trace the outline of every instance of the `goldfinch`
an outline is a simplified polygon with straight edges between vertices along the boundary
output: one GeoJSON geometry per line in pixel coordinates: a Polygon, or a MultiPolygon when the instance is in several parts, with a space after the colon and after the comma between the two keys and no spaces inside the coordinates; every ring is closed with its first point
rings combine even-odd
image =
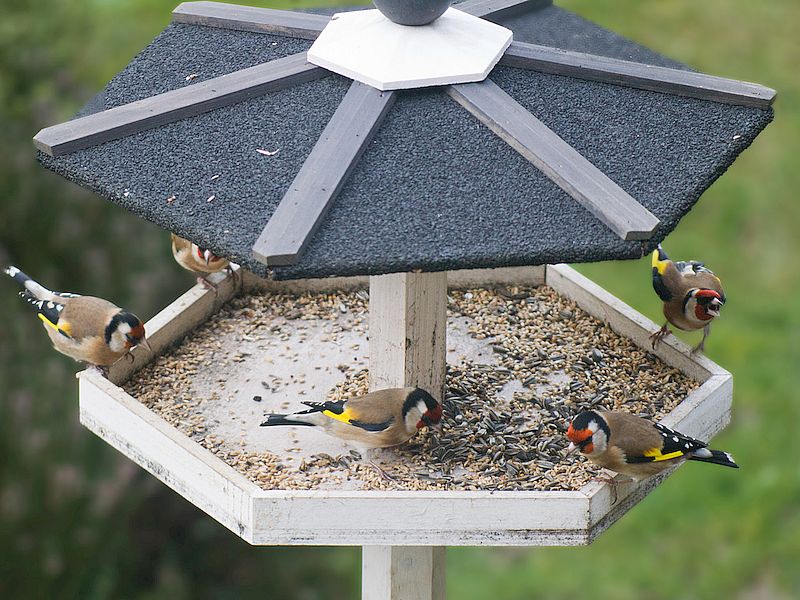
{"type": "Polygon", "coordinates": [[[187,270],[196,274],[198,283],[214,288],[213,284],[207,281],[204,276],[209,274],[219,272],[230,267],[229,260],[218,257],[209,250],[200,248],[195,244],[174,234],[171,234],[172,248],[173,256],[178,264],[187,270]]]}
{"type": "Polygon", "coordinates": [[[271,414],[260,426],[317,426],[330,435],[356,443],[366,448],[383,448],[399,445],[409,440],[417,430],[427,426],[433,427],[439,424],[442,416],[442,406],[427,392],[418,388],[392,388],[375,391],[362,397],[321,403],[303,402],[310,409],[292,414],[271,414]]]}
{"type": "Polygon", "coordinates": [[[718,277],[702,263],[694,261],[682,262],[672,262],[660,245],[652,254],[652,280],[654,289],[663,303],[663,312],[667,322],[656,332],[650,336],[654,350],[664,337],[672,333],[668,327],[668,323],[681,330],[690,331],[703,329],[703,337],[699,344],[692,350],[693,353],[704,349],[704,343],[709,334],[712,320],[720,315],[720,310],[726,299],[721,283],[718,277]]]}
{"type": "Polygon", "coordinates": [[[567,452],[581,451],[592,462],[602,467],[628,476],[635,480],[642,480],[687,460],[693,460],[738,468],[730,453],[708,449],[707,444],[674,431],[664,426],[622,411],[597,412],[587,411],[577,415],[570,424],[566,434],[570,442],[567,452]]]}
{"type": "Polygon", "coordinates": [[[51,291],[45,288],[14,266],[8,266],[4,272],[25,288],[19,295],[36,308],[41,321],[56,350],[78,361],[97,367],[109,366],[125,355],[137,344],[150,349],[145,336],[145,329],[140,319],[131,313],[123,310],[106,300],[94,297],[51,291]]]}

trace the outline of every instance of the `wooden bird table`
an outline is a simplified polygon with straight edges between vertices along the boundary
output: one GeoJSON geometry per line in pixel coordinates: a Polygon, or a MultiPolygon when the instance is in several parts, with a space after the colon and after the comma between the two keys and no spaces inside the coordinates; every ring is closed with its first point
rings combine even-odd
{"type": "MultiPolygon", "coordinates": [[[[256,545],[362,545],[364,599],[442,600],[445,594],[445,547],[472,545],[544,546],[588,544],[654,489],[670,472],[636,484],[591,483],[566,491],[471,489],[370,489],[354,475],[319,487],[293,487],[242,469],[230,456],[271,457],[283,468],[312,456],[348,453],[341,442],[311,432],[257,427],[264,413],[303,409],[299,399],[319,401],[344,380],[335,360],[352,360],[345,368],[369,369],[369,388],[420,386],[444,402],[448,347],[466,344],[467,334],[447,342],[449,288],[546,285],[637,347],[650,352],[649,335],[659,327],[566,265],[541,266],[284,281],[259,278],[244,271],[236,279],[215,275],[216,291],[197,285],[146,324],[151,350],[135,347],[132,362],[119,361],[105,377],[90,371],[79,373],[81,423],[249,543],[256,545]],[[158,367],[172,347],[189,348],[198,341],[188,335],[202,328],[235,296],[264,293],[290,294],[369,289],[369,331],[349,331],[347,349],[331,341],[323,322],[311,334],[289,318],[274,324],[291,357],[259,347],[252,337],[220,334],[212,353],[218,379],[206,381],[204,391],[214,402],[198,402],[194,415],[207,419],[201,433],[166,416],[134,393],[131,376],[145,367],[158,367]],[[278,393],[256,395],[267,363],[275,379],[290,383],[278,393]],[[218,441],[238,449],[220,454],[218,441]],[[296,370],[310,365],[309,381],[296,370]]],[[[653,213],[489,77],[495,65],[649,92],[769,111],[776,93],[767,87],[687,71],[511,40],[513,33],[492,21],[549,6],[547,0],[465,0],[425,29],[391,24],[372,10],[331,17],[203,1],[182,3],[172,14],[181,27],[205,27],[316,41],[308,50],[144,97],[44,129],[34,139],[46,163],[75,174],[69,155],[163,127],[341,73],[354,80],[265,221],[247,256],[225,253],[253,270],[266,266],[277,280],[302,259],[402,91],[432,85],[431,94],[446,94],[520,155],[614,234],[625,259],[632,241],[653,244],[667,233],[653,213]],[[404,43],[378,43],[368,52],[361,47],[362,22],[376,20],[390,35],[407,38],[404,43]],[[401,48],[403,60],[381,60],[374,52],[401,48]],[[452,59],[453,39],[463,43],[452,59]]],[[[671,337],[651,353],[698,384],[661,422],[692,436],[707,440],[722,429],[730,418],[732,379],[728,372],[671,337]]],[[[180,373],[162,395],[194,405],[202,372],[180,373]]],[[[504,248],[488,264],[569,259],[560,240],[543,258],[504,248]]],[[[185,224],[159,221],[164,202],[160,197],[151,219],[199,243],[200,226],[184,233],[185,224]]],[[[517,198],[536,232],[534,207],[547,198],[517,198]]],[[[359,271],[330,270],[323,274],[386,272],[382,259],[359,271]]],[[[129,190],[98,186],[113,197],[135,205],[129,190]]],[[[476,260],[451,252],[455,265],[474,265],[476,260]]],[[[667,203],[659,209],[673,221],[680,217],[667,203]]],[[[239,153],[230,174],[248,180],[250,173],[238,173],[239,153]]],[[[435,243],[436,260],[448,255],[435,243]]],[[[202,206],[215,210],[211,195],[202,206]]],[[[78,161],[80,179],[89,171],[78,161]]],[[[418,268],[420,262],[393,269],[418,268]]]]}
{"type": "MultiPolygon", "coordinates": [[[[543,546],[588,544],[653,490],[669,473],[635,484],[619,484],[615,494],[607,483],[591,482],[574,491],[410,490],[372,490],[353,487],[353,480],[313,490],[261,485],[205,446],[197,435],[187,434],[129,392],[133,374],[154,363],[157,368],[163,353],[191,350],[196,332],[237,294],[314,294],[326,290],[369,290],[369,367],[371,388],[417,385],[443,398],[446,349],[447,290],[545,285],[641,348],[649,349],[649,336],[658,326],[566,265],[412,274],[283,282],[260,279],[245,272],[234,280],[216,276],[217,292],[197,285],[145,324],[152,349],[134,348],[133,362],[121,361],[110,369],[108,379],[91,370],[80,373],[80,418],[84,425],[239,536],[253,545],[357,545],[363,547],[363,598],[443,599],[446,546],[543,546]]],[[[265,372],[279,369],[263,362],[273,357],[269,349],[240,359],[244,341],[235,335],[227,340],[220,338],[213,357],[215,371],[225,376],[210,387],[220,397],[197,410],[208,411],[209,428],[214,418],[231,424],[230,445],[240,444],[240,428],[246,429],[247,449],[257,457],[269,452],[288,462],[295,454],[282,452],[290,438],[258,438],[266,430],[282,430],[282,435],[307,435],[298,446],[309,452],[342,453],[342,443],[308,428],[258,428],[264,413],[280,411],[289,394],[310,400],[323,400],[328,390],[307,382],[282,393],[264,395],[263,402],[253,403],[253,388],[265,372]],[[228,344],[234,362],[225,360],[228,344]]],[[[692,355],[687,344],[670,337],[652,354],[700,384],[660,422],[703,440],[718,433],[729,422],[732,391],[731,375],[702,355],[692,355]]],[[[294,350],[303,348],[322,365],[338,349],[333,342],[302,343],[289,336],[284,343],[294,350]]],[[[288,381],[301,366],[290,361],[280,375],[288,381]]],[[[176,405],[186,391],[173,389],[168,394],[176,405]]],[[[309,323],[300,319],[283,323],[281,331],[288,331],[292,323],[309,323]]],[[[447,347],[466,343],[454,335],[447,347]]],[[[146,368],[134,381],[151,376],[146,368]]]]}

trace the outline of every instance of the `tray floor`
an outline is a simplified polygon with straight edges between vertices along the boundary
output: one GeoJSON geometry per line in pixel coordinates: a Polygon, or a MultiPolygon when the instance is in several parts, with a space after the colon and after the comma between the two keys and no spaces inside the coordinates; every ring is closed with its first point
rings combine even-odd
{"type": "Polygon", "coordinates": [[[125,387],[128,393],[265,489],[354,489],[577,490],[599,472],[580,457],[563,457],[564,433],[570,416],[587,408],[615,408],[658,419],[669,412],[699,384],[619,335],[546,286],[535,288],[450,290],[448,307],[447,376],[444,429],[441,435],[424,430],[403,447],[365,451],[306,427],[259,427],[267,413],[303,410],[302,402],[364,394],[368,384],[368,295],[366,291],[294,295],[273,293],[235,298],[202,326],[137,374],[125,387]]]}

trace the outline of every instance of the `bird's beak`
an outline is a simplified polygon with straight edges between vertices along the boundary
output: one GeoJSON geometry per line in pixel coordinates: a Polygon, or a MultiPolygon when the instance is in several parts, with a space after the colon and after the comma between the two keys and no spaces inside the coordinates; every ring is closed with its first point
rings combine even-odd
{"type": "Polygon", "coordinates": [[[209,250],[204,250],[203,255],[206,264],[207,266],[214,256],[213,253],[209,250]]]}
{"type": "Polygon", "coordinates": [[[578,446],[577,446],[573,443],[571,441],[567,448],[565,453],[566,455],[570,455],[577,451],[578,450],[578,446]]]}
{"type": "Polygon", "coordinates": [[[709,305],[706,312],[711,315],[717,317],[720,315],[720,309],[723,303],[719,299],[715,298],[709,303],[709,305]]]}
{"type": "Polygon", "coordinates": [[[141,346],[147,350],[148,352],[152,352],[152,349],[149,343],[146,338],[143,337],[138,343],[137,346],[141,346]]]}

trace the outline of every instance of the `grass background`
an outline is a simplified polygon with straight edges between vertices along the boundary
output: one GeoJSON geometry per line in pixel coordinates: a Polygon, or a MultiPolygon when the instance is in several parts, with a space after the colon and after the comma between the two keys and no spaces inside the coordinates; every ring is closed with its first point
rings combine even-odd
{"type": "MultiPolygon", "coordinates": [[[[800,308],[797,297],[800,269],[793,257],[800,224],[800,108],[800,35],[800,4],[795,0],[670,0],[559,0],[558,4],[702,71],[761,83],[779,89],[775,120],[664,243],[675,258],[701,258],[722,275],[730,301],[707,346],[709,356],[735,374],[734,421],[714,445],[733,451],[743,468],[737,472],[698,465],[683,468],[589,548],[545,549],[450,549],[448,556],[448,591],[450,598],[564,598],[589,595],[595,598],[791,598],[800,597],[800,437],[793,430],[800,417],[800,308]]],[[[75,364],[54,352],[9,283],[0,283],[0,445],[0,596],[27,598],[351,598],[359,595],[359,551],[353,548],[250,548],[78,425],[75,364]]],[[[4,0],[0,41],[0,263],[13,261],[54,288],[92,292],[149,317],[191,285],[192,278],[172,263],[166,234],[39,167],[29,139],[43,126],[67,119],[167,23],[173,0],[87,0],[79,2],[4,0]]],[[[654,320],[661,319],[645,261],[580,266],[580,270],[654,320]]],[[[343,4],[335,1],[249,0],[248,4],[283,8],[343,4]]]]}

